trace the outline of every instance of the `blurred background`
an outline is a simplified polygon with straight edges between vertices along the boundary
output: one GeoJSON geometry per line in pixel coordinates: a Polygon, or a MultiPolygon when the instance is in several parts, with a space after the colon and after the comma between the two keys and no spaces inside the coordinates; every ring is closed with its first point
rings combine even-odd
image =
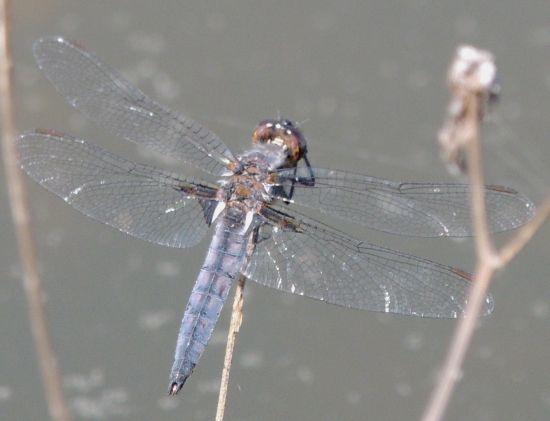
{"type": "MultiPolygon", "coordinates": [[[[550,31],[547,0],[466,2],[417,0],[392,4],[382,1],[233,1],[229,2],[116,0],[106,1],[19,0],[13,4],[13,32],[19,129],[53,128],[85,138],[130,158],[188,171],[116,138],[85,120],[60,97],[37,70],[31,52],[32,41],[45,34],[61,34],[86,46],[153,98],[200,121],[220,135],[233,150],[247,148],[252,127],[260,120],[280,115],[303,123],[313,164],[399,180],[453,182],[438,159],[435,135],[442,122],[448,94],[445,84],[446,69],[457,44],[472,43],[495,53],[503,87],[502,101],[484,126],[487,183],[511,186],[539,202],[549,186],[550,31]]],[[[227,305],[206,352],[178,398],[167,398],[167,383],[179,322],[209,241],[189,250],[167,249],[133,239],[87,218],[28,180],[41,271],[47,293],[47,309],[65,389],[76,419],[213,420],[230,312],[227,305]]],[[[348,310],[271,290],[248,282],[243,324],[238,340],[226,414],[228,420],[419,419],[455,326],[455,321],[417,319],[348,310]]],[[[481,322],[445,420],[544,420],[550,416],[550,267],[548,263],[550,232],[548,225],[494,282],[495,314],[481,322]]],[[[0,181],[0,419],[13,420],[46,420],[47,412],[29,328],[5,186],[0,181]]],[[[472,271],[474,261],[471,240],[405,239],[354,228],[355,236],[472,271]]]]}

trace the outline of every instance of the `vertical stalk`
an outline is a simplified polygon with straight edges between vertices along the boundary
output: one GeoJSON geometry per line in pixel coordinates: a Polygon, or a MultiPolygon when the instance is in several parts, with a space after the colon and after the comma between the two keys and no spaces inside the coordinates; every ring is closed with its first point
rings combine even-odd
{"type": "Polygon", "coordinates": [[[2,130],[2,152],[12,216],[23,275],[23,283],[28,305],[28,314],[50,415],[53,420],[60,421],[68,421],[72,420],[63,392],[62,385],[52,344],[47,324],[46,315],[43,299],[44,294],[37,268],[37,261],[30,223],[30,215],[28,202],[20,170],[17,165],[17,153],[15,143],[16,132],[15,123],[13,83],[13,66],[10,41],[9,0],[0,0],[0,94],[2,130]]]}

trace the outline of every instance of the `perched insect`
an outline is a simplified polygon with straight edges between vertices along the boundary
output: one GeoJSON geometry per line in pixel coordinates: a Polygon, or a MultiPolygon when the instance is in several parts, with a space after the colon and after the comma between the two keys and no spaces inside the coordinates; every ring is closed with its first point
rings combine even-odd
{"type": "MultiPolygon", "coordinates": [[[[311,167],[305,139],[298,126],[284,119],[262,121],[253,131],[251,148],[234,155],[216,135],[201,125],[154,102],[84,48],[59,37],[46,37],[35,42],[34,53],[40,69],[63,96],[87,117],[121,137],[146,146],[196,167],[213,176],[213,181],[203,181],[128,161],[82,140],[50,130],[35,130],[21,135],[18,145],[21,166],[32,178],[86,215],[136,237],[166,246],[184,248],[197,244],[212,225],[214,233],[182,320],[169,382],[169,394],[176,394],[187,380],[205,349],[234,279],[242,275],[263,285],[346,307],[427,317],[452,318],[461,316],[471,277],[464,271],[359,240],[307,216],[305,212],[310,208],[347,221],[394,234],[423,237],[458,237],[471,235],[467,186],[458,184],[401,183],[342,171],[311,167]]],[[[534,206],[526,197],[506,187],[487,186],[485,190],[491,231],[502,231],[515,228],[532,218],[534,206]]],[[[488,296],[482,314],[491,313],[493,306],[492,297],[488,296]]]]}

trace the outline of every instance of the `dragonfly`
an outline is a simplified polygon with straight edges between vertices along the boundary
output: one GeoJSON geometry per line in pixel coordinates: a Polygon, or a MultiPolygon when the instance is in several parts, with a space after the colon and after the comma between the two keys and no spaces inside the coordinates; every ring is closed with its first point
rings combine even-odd
{"type": "MultiPolygon", "coordinates": [[[[279,118],[260,122],[253,131],[251,147],[235,155],[217,135],[191,118],[174,112],[152,100],[85,48],[60,36],[49,36],[36,40],[32,48],[39,69],[69,103],[91,120],[117,136],[144,146],[201,170],[209,180],[186,176],[122,158],[86,141],[52,130],[31,130],[18,138],[20,165],[30,177],[87,216],[135,237],[168,247],[185,248],[196,245],[209,231],[213,231],[211,242],[190,296],[182,319],[169,378],[169,394],[176,395],[193,371],[208,343],[232,284],[241,276],[265,286],[349,308],[432,318],[455,318],[463,315],[471,282],[471,275],[462,270],[357,239],[309,215],[313,211],[354,224],[397,235],[420,237],[463,237],[472,235],[468,202],[469,188],[463,184],[398,182],[344,171],[313,167],[309,159],[306,139],[298,125],[289,120],[279,118]]],[[[485,186],[489,228],[493,232],[507,231],[522,225],[534,215],[534,205],[528,198],[507,186],[485,186]]],[[[483,315],[491,314],[494,306],[493,297],[487,295],[482,310],[483,315]]]]}

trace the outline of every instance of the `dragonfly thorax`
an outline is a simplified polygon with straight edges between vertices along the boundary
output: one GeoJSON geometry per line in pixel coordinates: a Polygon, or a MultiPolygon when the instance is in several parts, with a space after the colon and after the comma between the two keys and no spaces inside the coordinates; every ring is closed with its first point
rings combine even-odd
{"type": "Polygon", "coordinates": [[[241,203],[251,210],[255,209],[263,203],[271,201],[267,185],[263,182],[269,174],[264,173],[253,175],[246,174],[236,174],[223,180],[221,188],[218,194],[218,200],[227,202],[228,204],[237,202],[241,203]]]}

